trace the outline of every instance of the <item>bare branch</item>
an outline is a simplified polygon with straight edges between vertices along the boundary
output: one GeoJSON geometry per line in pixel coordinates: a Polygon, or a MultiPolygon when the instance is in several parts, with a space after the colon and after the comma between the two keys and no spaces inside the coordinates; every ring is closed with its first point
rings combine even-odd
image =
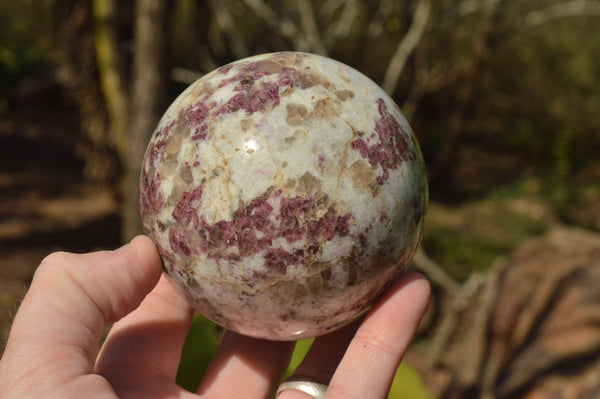
{"type": "Polygon", "coordinates": [[[485,276],[479,273],[472,273],[464,284],[460,285],[460,290],[457,295],[453,297],[449,308],[444,314],[440,325],[436,331],[428,351],[428,361],[430,365],[434,365],[438,363],[447,347],[449,342],[457,327],[462,315],[474,298],[478,295],[485,283],[485,276]]]}
{"type": "Polygon", "coordinates": [[[278,19],[277,14],[266,4],[261,0],[243,0],[246,5],[251,8],[254,13],[266,22],[271,25],[275,24],[278,19]]]}
{"type": "Polygon", "coordinates": [[[311,51],[321,55],[327,55],[327,51],[323,43],[317,25],[311,2],[312,1],[297,1],[296,3],[298,10],[305,35],[311,51]]]}
{"type": "Polygon", "coordinates": [[[286,18],[280,18],[277,13],[261,0],[243,0],[244,3],[260,18],[276,32],[277,32],[292,42],[296,50],[308,50],[308,45],[303,35],[298,30],[293,22],[286,18]]]}
{"type": "Polygon", "coordinates": [[[217,23],[221,30],[228,38],[228,43],[231,47],[232,52],[237,59],[246,57],[249,53],[244,40],[237,29],[234,20],[231,15],[227,2],[220,0],[210,0],[209,3],[213,11],[217,23]]]}
{"type": "Polygon", "coordinates": [[[495,6],[493,5],[503,0],[462,0],[457,6],[453,14],[459,17],[463,17],[476,12],[483,8],[490,7],[495,6]]]}
{"type": "Polygon", "coordinates": [[[358,15],[359,13],[359,3],[355,0],[347,0],[343,2],[344,6],[342,13],[337,21],[327,26],[324,36],[326,45],[328,48],[332,48],[336,43],[347,38],[351,31],[353,23],[358,15]]]}
{"type": "Polygon", "coordinates": [[[459,19],[467,17],[478,12],[483,12],[489,14],[491,9],[492,10],[496,9],[504,0],[463,0],[454,5],[456,6],[449,7],[442,12],[442,15],[437,18],[436,23],[430,26],[430,30],[438,30],[441,28],[447,28],[454,24],[458,23],[459,19]]]}
{"type": "Polygon", "coordinates": [[[436,263],[429,257],[420,246],[413,259],[414,267],[425,273],[429,278],[450,294],[454,296],[462,296],[462,286],[453,279],[436,263]]]}
{"type": "Polygon", "coordinates": [[[222,55],[227,52],[227,48],[223,39],[223,34],[222,29],[216,18],[211,18],[207,25],[206,32],[206,39],[209,47],[213,50],[215,54],[222,55]]]}
{"type": "Polygon", "coordinates": [[[463,314],[476,297],[478,298],[473,328],[469,332],[468,344],[471,351],[468,356],[472,365],[464,368],[457,373],[457,377],[461,383],[468,385],[473,384],[476,380],[484,362],[485,350],[487,343],[486,329],[497,295],[498,278],[506,268],[506,262],[502,260],[496,261],[488,274],[472,273],[464,284],[459,284],[446,274],[444,270],[427,256],[420,247],[414,258],[415,266],[426,274],[434,282],[441,286],[451,297],[450,307],[444,312],[441,322],[434,335],[428,351],[427,361],[431,367],[440,361],[451,339],[457,328],[463,314]]]}
{"type": "Polygon", "coordinates": [[[190,85],[203,76],[204,74],[198,71],[188,69],[180,67],[174,67],[171,71],[171,79],[176,82],[185,84],[186,85],[190,85]]]}
{"type": "Polygon", "coordinates": [[[499,286],[499,280],[507,268],[508,264],[505,259],[499,258],[492,265],[485,277],[485,281],[477,304],[475,314],[473,318],[472,327],[469,329],[467,341],[472,349],[472,352],[468,362],[459,372],[458,378],[464,386],[471,386],[475,384],[481,376],[482,370],[486,361],[488,342],[488,325],[498,298],[499,286]]]}
{"type": "Polygon", "coordinates": [[[411,26],[406,34],[399,44],[396,51],[391,59],[385,74],[382,87],[389,95],[393,95],[394,90],[401,74],[408,59],[422,37],[431,11],[431,0],[420,0],[417,5],[411,26]]]}
{"type": "Polygon", "coordinates": [[[367,27],[366,32],[368,38],[371,39],[375,37],[380,34],[384,29],[384,22],[388,19],[391,14],[393,10],[393,0],[380,0],[379,5],[376,16],[373,18],[367,27]]]}
{"type": "Polygon", "coordinates": [[[215,60],[211,57],[209,48],[205,45],[200,45],[198,53],[198,61],[200,68],[200,72],[207,73],[216,69],[220,66],[215,60]]]}
{"type": "Polygon", "coordinates": [[[407,120],[411,121],[418,106],[419,102],[424,95],[440,90],[458,80],[460,76],[464,73],[463,69],[458,65],[449,65],[440,60],[432,67],[428,70],[423,66],[419,56],[419,47],[415,52],[415,66],[416,72],[410,93],[401,107],[407,120]]]}
{"type": "Polygon", "coordinates": [[[573,0],[549,6],[532,12],[524,16],[518,25],[519,28],[523,30],[539,26],[546,23],[559,19],[578,16],[587,16],[600,15],[600,1],[577,0],[573,0]]]}
{"type": "Polygon", "coordinates": [[[326,0],[321,7],[318,14],[319,18],[322,22],[326,23],[331,20],[336,10],[347,2],[346,0],[326,0]]]}

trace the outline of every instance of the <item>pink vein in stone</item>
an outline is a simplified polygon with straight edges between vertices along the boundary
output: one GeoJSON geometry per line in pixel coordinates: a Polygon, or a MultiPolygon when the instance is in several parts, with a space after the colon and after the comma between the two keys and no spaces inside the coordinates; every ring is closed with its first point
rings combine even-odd
{"type": "Polygon", "coordinates": [[[160,177],[157,173],[150,177],[147,171],[143,169],[141,176],[140,202],[141,206],[140,212],[143,220],[146,218],[146,215],[157,215],[164,203],[163,193],[160,189],[161,183],[160,177]]]}
{"type": "Polygon", "coordinates": [[[181,253],[187,256],[192,256],[192,251],[187,241],[186,237],[185,232],[177,229],[171,228],[169,231],[169,242],[172,250],[177,253],[181,253]]]}
{"type": "Polygon", "coordinates": [[[149,165],[156,166],[156,162],[160,160],[162,153],[162,149],[169,143],[170,139],[170,133],[172,129],[175,124],[175,121],[171,121],[161,130],[157,131],[155,136],[153,139],[153,144],[150,145],[148,149],[149,165]]]}
{"type": "Polygon", "coordinates": [[[208,123],[207,119],[209,115],[209,109],[204,102],[199,102],[192,105],[185,110],[185,115],[187,120],[190,125],[194,130],[194,134],[192,137],[193,140],[206,140],[208,133],[208,123]]]}
{"type": "Polygon", "coordinates": [[[320,217],[315,216],[319,202],[312,196],[282,197],[282,190],[276,190],[265,196],[252,200],[247,206],[235,211],[231,221],[220,220],[212,225],[196,212],[203,191],[201,186],[193,190],[185,193],[173,211],[173,217],[180,223],[179,227],[170,227],[169,238],[172,250],[187,256],[204,252],[209,259],[236,261],[264,251],[265,266],[268,270],[284,273],[288,265],[303,264],[309,258],[318,252],[321,244],[338,236],[348,236],[351,214],[339,215],[332,206],[320,217]],[[279,238],[283,238],[289,243],[304,240],[303,249],[290,250],[273,246],[273,242],[279,238]],[[185,240],[186,230],[196,231],[200,241],[195,248],[190,248],[185,240]],[[279,210],[276,215],[272,204],[279,201],[279,210]]]}
{"type": "Polygon", "coordinates": [[[197,225],[199,221],[199,218],[197,214],[196,209],[202,196],[203,190],[203,186],[201,185],[192,190],[191,192],[186,192],[182,195],[182,199],[177,203],[172,213],[173,218],[187,225],[191,223],[197,225]]]}
{"type": "Polygon", "coordinates": [[[157,131],[153,143],[149,146],[147,155],[148,159],[147,165],[150,165],[150,173],[147,169],[143,169],[140,178],[140,212],[143,221],[146,215],[152,215],[156,216],[164,204],[164,198],[161,188],[161,177],[155,168],[157,163],[162,156],[163,149],[168,145],[170,138],[169,134],[175,123],[174,121],[165,126],[164,129],[157,131]]]}
{"type": "Polygon", "coordinates": [[[263,112],[270,108],[279,106],[280,100],[277,82],[268,82],[260,84],[246,84],[242,83],[233,90],[238,92],[234,95],[216,111],[215,115],[218,115],[237,112],[241,109],[250,115],[256,112],[263,112]]]}
{"type": "Polygon", "coordinates": [[[316,199],[312,196],[304,197],[281,198],[280,213],[277,218],[281,220],[281,236],[285,238],[290,243],[305,237],[312,243],[317,243],[321,241],[329,241],[336,235],[344,236],[348,235],[349,221],[352,214],[348,214],[340,216],[333,208],[329,208],[321,218],[315,218],[310,216],[318,206],[316,199]]]}
{"type": "Polygon", "coordinates": [[[374,167],[378,165],[382,168],[382,174],[376,177],[376,181],[379,185],[383,185],[388,178],[390,169],[396,169],[413,156],[410,151],[408,139],[409,135],[404,130],[399,122],[394,116],[390,114],[383,100],[380,99],[377,101],[380,118],[375,121],[375,128],[373,133],[367,139],[359,138],[355,140],[351,143],[351,147],[359,152],[361,156],[369,161],[370,165],[374,167]]]}
{"type": "Polygon", "coordinates": [[[264,256],[266,269],[284,274],[285,274],[286,270],[289,265],[297,264],[302,262],[304,254],[302,250],[291,251],[291,252],[281,248],[269,248],[264,256]]]}
{"type": "MultiPolygon", "coordinates": [[[[242,109],[248,116],[258,112],[265,112],[269,109],[276,107],[280,104],[280,88],[291,86],[305,88],[315,84],[312,78],[305,76],[295,68],[283,67],[279,73],[260,69],[261,62],[253,62],[244,66],[240,72],[231,77],[222,79],[218,84],[218,88],[222,88],[232,83],[237,83],[233,90],[234,94],[222,104],[211,103],[207,106],[204,102],[199,102],[188,107],[185,112],[186,118],[194,130],[192,140],[206,140],[209,134],[210,116],[210,109],[215,108],[214,116],[235,113],[242,109]],[[261,81],[263,77],[273,74],[281,75],[276,81],[266,82],[261,81]]],[[[231,71],[232,66],[228,65],[218,70],[221,75],[231,71]]],[[[209,96],[203,99],[207,100],[209,96]]]]}
{"type": "Polygon", "coordinates": [[[232,63],[230,63],[218,69],[218,70],[220,74],[226,74],[232,67],[233,69],[234,64],[232,63]]]}
{"type": "Polygon", "coordinates": [[[245,66],[242,71],[232,77],[224,79],[219,83],[218,87],[221,88],[231,83],[238,82],[233,91],[236,93],[229,99],[216,111],[215,115],[219,115],[223,114],[236,112],[241,109],[250,115],[256,112],[264,112],[268,109],[278,106],[280,103],[279,88],[288,86],[300,84],[299,73],[296,69],[288,67],[281,68],[280,76],[277,81],[269,82],[259,82],[262,78],[273,74],[273,72],[259,69],[261,62],[252,62],[245,66]]]}
{"type": "MultiPolygon", "coordinates": [[[[190,125],[194,130],[192,140],[204,140],[208,138],[210,121],[210,108],[216,108],[214,116],[233,113],[243,110],[249,115],[258,112],[263,112],[280,104],[279,87],[287,85],[291,80],[280,80],[276,82],[260,82],[260,79],[272,73],[257,69],[260,63],[254,62],[245,66],[242,71],[231,77],[223,79],[219,83],[218,88],[237,82],[233,90],[235,94],[222,104],[211,103],[208,105],[202,101],[193,104],[185,110],[185,117],[190,125]]],[[[225,66],[218,71],[222,74],[227,73],[232,66],[225,66]]],[[[207,100],[208,96],[203,99],[207,100]]]]}

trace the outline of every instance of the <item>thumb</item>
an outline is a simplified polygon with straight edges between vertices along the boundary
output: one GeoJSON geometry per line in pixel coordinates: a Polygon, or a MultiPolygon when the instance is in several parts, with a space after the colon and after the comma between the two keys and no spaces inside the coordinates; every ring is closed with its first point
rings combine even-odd
{"type": "Polygon", "coordinates": [[[16,315],[0,368],[0,375],[7,370],[17,379],[27,379],[29,384],[41,384],[46,386],[65,383],[78,376],[93,372],[98,346],[106,321],[115,321],[135,309],[158,282],[161,272],[161,261],[155,246],[148,237],[140,236],[127,245],[114,252],[104,251],[85,254],[57,253],[49,255],[37,269],[30,288],[16,315]]]}

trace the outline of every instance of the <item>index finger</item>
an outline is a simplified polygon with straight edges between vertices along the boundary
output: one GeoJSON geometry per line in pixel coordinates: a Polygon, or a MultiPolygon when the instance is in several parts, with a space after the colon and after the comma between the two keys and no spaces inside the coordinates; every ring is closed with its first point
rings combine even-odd
{"type": "Polygon", "coordinates": [[[0,367],[0,379],[10,380],[12,386],[20,384],[34,385],[43,392],[44,387],[58,386],[84,374],[92,373],[98,349],[98,343],[106,322],[117,320],[137,307],[156,284],[161,274],[161,263],[156,249],[148,237],[138,237],[120,251],[104,251],[86,254],[56,253],[49,256],[44,260],[36,272],[30,288],[17,313],[0,367]]]}

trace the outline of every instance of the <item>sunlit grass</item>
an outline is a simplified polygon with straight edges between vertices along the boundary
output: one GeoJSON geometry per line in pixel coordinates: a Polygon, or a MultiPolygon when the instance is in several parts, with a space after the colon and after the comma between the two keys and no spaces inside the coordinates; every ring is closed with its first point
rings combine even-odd
{"type": "Polygon", "coordinates": [[[453,277],[459,281],[464,281],[472,272],[485,272],[497,258],[509,255],[524,238],[543,233],[553,221],[551,211],[542,203],[532,198],[516,197],[509,199],[500,199],[490,198],[479,201],[450,206],[432,202],[427,216],[423,244],[425,251],[453,277]]]}

